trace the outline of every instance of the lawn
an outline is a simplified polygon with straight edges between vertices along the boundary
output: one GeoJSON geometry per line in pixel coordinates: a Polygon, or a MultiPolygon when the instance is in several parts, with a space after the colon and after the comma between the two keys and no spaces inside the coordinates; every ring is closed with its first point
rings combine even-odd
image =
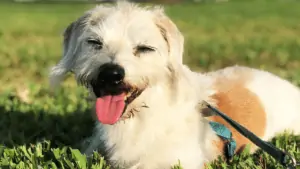
{"type": "MultiPolygon", "coordinates": [[[[57,63],[62,54],[62,33],[65,27],[72,21],[93,5],[76,4],[71,6],[66,4],[8,4],[0,3],[0,10],[0,147],[0,168],[13,168],[24,169],[41,167],[46,168],[95,168],[102,169],[106,168],[105,160],[99,154],[95,153],[92,159],[87,159],[78,151],[80,140],[91,135],[94,122],[91,117],[90,104],[85,100],[86,91],[76,85],[70,74],[57,95],[55,95],[49,89],[47,76],[50,67],[57,63]]],[[[182,31],[185,37],[185,57],[184,62],[197,71],[204,71],[213,70],[235,64],[245,65],[270,71],[300,86],[300,3],[295,1],[252,1],[246,2],[238,1],[222,3],[188,4],[166,6],[166,11],[182,31]]],[[[235,156],[232,162],[227,164],[221,160],[213,162],[209,168],[240,168],[279,169],[283,168],[269,156],[259,151],[254,155],[250,155],[246,152],[239,156],[235,156]]],[[[300,161],[300,137],[285,133],[273,139],[272,143],[281,148],[287,149],[300,161]]]]}

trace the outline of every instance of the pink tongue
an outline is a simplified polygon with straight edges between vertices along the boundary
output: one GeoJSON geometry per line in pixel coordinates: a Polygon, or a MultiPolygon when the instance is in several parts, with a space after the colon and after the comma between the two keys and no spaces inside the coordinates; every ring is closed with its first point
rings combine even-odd
{"type": "Polygon", "coordinates": [[[112,96],[112,95],[101,97],[103,98],[98,98],[96,102],[96,113],[99,121],[104,124],[113,124],[117,122],[121,116],[123,112],[125,105],[125,99],[124,101],[125,94],[123,93],[121,94],[112,96]]]}

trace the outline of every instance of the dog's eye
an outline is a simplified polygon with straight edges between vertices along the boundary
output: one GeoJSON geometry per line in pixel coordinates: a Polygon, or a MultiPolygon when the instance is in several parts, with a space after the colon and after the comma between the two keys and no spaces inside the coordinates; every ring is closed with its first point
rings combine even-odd
{"type": "Polygon", "coordinates": [[[134,55],[136,56],[140,56],[140,54],[145,53],[151,52],[155,51],[155,48],[153,47],[142,45],[138,45],[140,46],[135,47],[134,51],[134,55]]]}
{"type": "Polygon", "coordinates": [[[91,45],[96,49],[98,50],[102,49],[103,45],[103,44],[100,40],[94,39],[89,39],[88,38],[87,43],[91,45]]]}
{"type": "Polygon", "coordinates": [[[136,50],[138,51],[136,52],[142,53],[151,52],[156,50],[152,47],[148,46],[140,45],[141,46],[137,46],[136,50]]]}

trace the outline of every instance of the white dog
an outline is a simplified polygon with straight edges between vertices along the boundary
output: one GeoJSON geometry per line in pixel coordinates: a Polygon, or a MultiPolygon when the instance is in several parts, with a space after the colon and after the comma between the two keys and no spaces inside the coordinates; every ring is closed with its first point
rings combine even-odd
{"type": "Polygon", "coordinates": [[[300,91],[290,83],[270,73],[254,69],[236,66],[205,74],[195,73],[182,64],[183,48],[184,39],[174,24],[159,7],[142,7],[126,2],[122,2],[112,6],[97,6],[69,25],[64,34],[64,55],[61,61],[51,70],[51,83],[55,84],[62,80],[65,74],[70,71],[74,73],[78,82],[86,86],[94,100],[97,118],[96,130],[90,144],[85,150],[85,154],[90,154],[103,146],[108,160],[114,166],[120,166],[124,168],[149,169],[166,169],[180,162],[185,169],[198,169],[203,167],[205,163],[214,159],[219,155],[223,155],[225,142],[217,136],[210,126],[209,121],[221,122],[230,129],[237,144],[237,151],[241,150],[249,141],[220,119],[201,106],[202,101],[204,100],[215,106],[262,138],[267,140],[286,129],[299,133],[300,129],[300,91]]]}

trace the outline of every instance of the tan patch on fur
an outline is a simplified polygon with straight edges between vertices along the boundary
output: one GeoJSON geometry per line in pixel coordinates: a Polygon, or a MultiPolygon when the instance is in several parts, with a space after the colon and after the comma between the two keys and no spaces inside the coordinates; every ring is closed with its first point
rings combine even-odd
{"type": "Polygon", "coordinates": [[[224,150],[226,142],[222,140],[219,138],[217,140],[213,140],[212,143],[213,146],[218,150],[218,154],[220,155],[224,155],[225,154],[224,150]]]}
{"type": "Polygon", "coordinates": [[[184,39],[181,33],[178,29],[176,25],[164,14],[163,9],[159,8],[155,8],[157,9],[153,11],[155,14],[154,22],[161,33],[162,36],[165,41],[168,48],[169,56],[174,57],[173,59],[177,60],[181,62],[182,62],[183,49],[184,43],[184,39]]]}
{"type": "MultiPolygon", "coordinates": [[[[259,137],[263,137],[265,132],[266,124],[266,114],[262,105],[258,97],[253,93],[246,88],[245,87],[245,76],[240,76],[244,78],[227,79],[227,78],[218,79],[216,85],[217,93],[212,97],[215,99],[217,108],[234,120],[236,121],[251,131],[259,137]]],[[[233,137],[237,143],[237,152],[240,152],[247,144],[251,144],[251,151],[255,150],[256,146],[253,146],[252,142],[243,136],[226,122],[221,118],[217,116],[211,116],[207,119],[218,122],[223,124],[231,130],[233,137]]],[[[225,143],[221,140],[215,140],[213,144],[217,147],[217,149],[223,152],[225,143]]]]}
{"type": "Polygon", "coordinates": [[[170,44],[167,37],[167,33],[166,29],[161,26],[162,25],[157,24],[157,26],[159,29],[163,37],[163,38],[165,41],[167,45],[168,49],[168,53],[170,53],[170,44]]]}

